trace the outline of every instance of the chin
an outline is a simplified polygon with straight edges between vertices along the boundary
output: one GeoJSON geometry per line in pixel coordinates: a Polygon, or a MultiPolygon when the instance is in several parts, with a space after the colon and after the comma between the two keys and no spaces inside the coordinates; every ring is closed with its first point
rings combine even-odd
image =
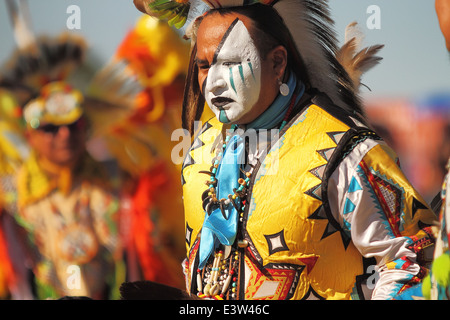
{"type": "Polygon", "coordinates": [[[248,116],[246,115],[249,113],[242,113],[238,115],[235,115],[237,116],[231,118],[229,123],[232,124],[242,125],[252,122],[247,120],[248,116]]]}
{"type": "Polygon", "coordinates": [[[224,119],[221,119],[220,112],[216,114],[216,115],[220,122],[230,124],[242,124],[242,119],[244,119],[247,113],[241,112],[235,113],[237,112],[235,112],[231,114],[228,112],[225,114],[226,116],[227,121],[221,121],[224,119]]]}
{"type": "Polygon", "coordinates": [[[77,164],[79,161],[81,157],[80,154],[72,152],[66,152],[56,155],[56,157],[53,157],[53,161],[59,165],[62,166],[67,166],[71,167],[77,164]]]}

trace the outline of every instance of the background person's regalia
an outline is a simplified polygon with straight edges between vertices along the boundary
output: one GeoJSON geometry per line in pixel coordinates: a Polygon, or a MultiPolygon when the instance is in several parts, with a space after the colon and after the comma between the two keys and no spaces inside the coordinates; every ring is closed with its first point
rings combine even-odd
{"type": "MultiPolygon", "coordinates": [[[[0,75],[0,82],[2,89],[2,110],[9,110],[12,117],[1,118],[14,135],[2,135],[0,139],[2,171],[2,200],[4,194],[3,189],[12,188],[9,204],[1,202],[2,208],[15,213],[15,185],[5,185],[9,180],[4,172],[13,175],[27,157],[29,147],[25,140],[22,119],[21,106],[37,95],[43,86],[53,81],[64,81],[84,91],[84,111],[90,123],[90,139],[88,146],[90,153],[100,161],[116,161],[122,174],[123,191],[120,231],[127,252],[129,279],[147,279],[179,287],[183,285],[180,263],[183,257],[182,216],[181,193],[177,168],[171,161],[171,143],[170,136],[173,130],[180,127],[179,117],[176,113],[181,101],[188,47],[183,44],[179,36],[165,24],[146,16],[140,19],[121,44],[108,64],[99,68],[86,59],[87,45],[84,39],[76,34],[64,32],[55,37],[35,36],[27,18],[28,8],[25,1],[21,1],[18,7],[14,1],[8,1],[18,47],[4,66],[0,75]]],[[[10,292],[15,277],[5,259],[4,278],[9,280],[10,292]]],[[[5,296],[11,294],[5,286],[5,296]]]]}
{"type": "Polygon", "coordinates": [[[15,230],[12,215],[18,210],[16,205],[17,199],[16,186],[14,181],[16,172],[30,154],[30,150],[25,138],[25,126],[22,116],[22,106],[39,93],[41,87],[52,81],[65,80],[72,75],[72,71],[82,64],[86,47],[85,40],[78,36],[63,33],[56,37],[36,36],[33,32],[27,2],[23,1],[17,3],[12,0],[8,0],[7,4],[17,46],[10,59],[2,66],[0,74],[0,132],[0,208],[2,212],[0,226],[3,232],[2,259],[2,265],[0,269],[6,271],[6,283],[0,296],[6,297],[31,299],[31,291],[27,286],[27,272],[24,266],[24,261],[29,258],[22,255],[20,250],[10,247],[10,243],[17,243],[17,230],[15,230]]]}
{"type": "Polygon", "coordinates": [[[99,124],[93,133],[93,139],[99,139],[105,144],[112,157],[118,161],[131,183],[134,190],[130,196],[129,217],[126,221],[130,229],[125,234],[125,242],[128,250],[136,255],[143,277],[131,277],[130,280],[145,279],[183,288],[183,278],[179,265],[184,256],[183,243],[183,227],[181,193],[179,181],[179,167],[173,164],[171,154],[175,142],[171,141],[171,133],[180,127],[179,110],[181,102],[189,48],[177,33],[164,23],[148,16],[143,16],[138,20],[134,29],[130,31],[121,43],[112,59],[96,74],[89,87],[89,96],[98,102],[100,109],[93,116],[99,124]],[[126,110],[131,107],[132,112],[119,121],[111,117],[106,118],[114,122],[105,125],[104,119],[110,105],[121,107],[126,110]]]}

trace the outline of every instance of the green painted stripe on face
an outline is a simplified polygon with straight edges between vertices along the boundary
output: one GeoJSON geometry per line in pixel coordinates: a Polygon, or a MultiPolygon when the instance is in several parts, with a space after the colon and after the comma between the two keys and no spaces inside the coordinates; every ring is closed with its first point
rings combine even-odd
{"type": "Polygon", "coordinates": [[[256,80],[253,69],[252,64],[251,62],[248,62],[248,65],[250,69],[253,79],[256,80]]]}
{"type": "Polygon", "coordinates": [[[235,92],[236,93],[237,93],[234,82],[234,80],[232,68],[229,68],[229,71],[230,83],[232,87],[235,92]]]}
{"type": "Polygon", "coordinates": [[[227,117],[225,112],[226,111],[222,110],[221,109],[219,117],[219,121],[223,123],[229,123],[230,121],[227,117]]]}
{"type": "Polygon", "coordinates": [[[242,82],[245,83],[245,77],[244,79],[243,69],[242,65],[240,65],[238,66],[241,79],[242,82]]]}

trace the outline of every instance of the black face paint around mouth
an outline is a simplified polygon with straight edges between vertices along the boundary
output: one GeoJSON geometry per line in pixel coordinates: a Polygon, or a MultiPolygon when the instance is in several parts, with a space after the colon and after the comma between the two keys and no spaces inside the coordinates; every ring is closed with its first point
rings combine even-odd
{"type": "Polygon", "coordinates": [[[220,110],[223,110],[223,107],[233,102],[234,102],[234,100],[229,98],[223,97],[219,97],[211,99],[212,104],[220,110]]]}

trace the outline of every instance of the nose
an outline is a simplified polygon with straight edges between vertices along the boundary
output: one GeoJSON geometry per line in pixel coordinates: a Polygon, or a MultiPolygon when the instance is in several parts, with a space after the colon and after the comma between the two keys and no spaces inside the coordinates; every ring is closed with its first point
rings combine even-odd
{"type": "Polygon", "coordinates": [[[217,93],[217,91],[223,89],[227,87],[227,83],[223,76],[222,75],[217,69],[212,67],[209,71],[206,85],[206,91],[214,93],[217,93]]]}
{"type": "Polygon", "coordinates": [[[60,126],[58,132],[57,131],[57,136],[62,139],[66,139],[70,137],[71,133],[71,131],[68,126],[64,125],[62,126],[60,126]]]}

